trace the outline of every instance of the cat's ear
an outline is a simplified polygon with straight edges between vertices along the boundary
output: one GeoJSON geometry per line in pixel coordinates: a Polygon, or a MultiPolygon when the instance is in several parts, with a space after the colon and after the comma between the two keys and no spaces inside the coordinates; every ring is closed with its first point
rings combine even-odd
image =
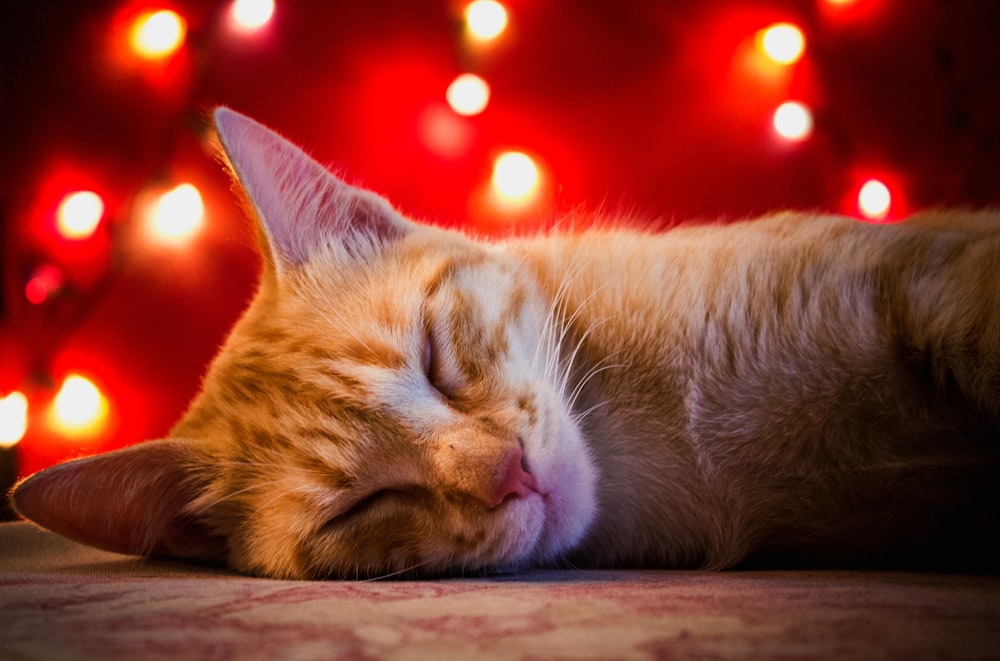
{"type": "Polygon", "coordinates": [[[277,268],[304,264],[317,248],[326,247],[356,255],[400,236],[408,230],[410,224],[400,217],[382,197],[344,183],[290,142],[261,124],[227,108],[217,108],[214,113],[214,120],[220,140],[233,172],[242,186],[260,222],[277,268]]]}
{"type": "Polygon", "coordinates": [[[30,477],[18,485],[11,496],[12,505],[19,514],[45,528],[79,542],[114,552],[137,555],[157,555],[211,561],[223,560],[224,546],[221,540],[213,537],[199,520],[185,509],[202,492],[189,444],[184,441],[171,439],[146,442],[120,450],[69,462],[46,469],[30,477]]]}

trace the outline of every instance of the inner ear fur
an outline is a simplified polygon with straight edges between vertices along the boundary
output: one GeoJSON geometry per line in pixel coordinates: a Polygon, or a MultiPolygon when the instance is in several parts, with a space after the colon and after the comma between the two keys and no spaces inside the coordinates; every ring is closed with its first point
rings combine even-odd
{"type": "Polygon", "coordinates": [[[43,527],[76,541],[105,550],[126,554],[167,556],[206,561],[220,561],[225,553],[222,542],[211,533],[205,522],[189,511],[188,506],[204,490],[205,482],[197,468],[196,454],[190,441],[167,439],[147,442],[112,452],[69,462],[46,469],[29,477],[16,487],[11,496],[12,505],[17,513],[43,527]]]}

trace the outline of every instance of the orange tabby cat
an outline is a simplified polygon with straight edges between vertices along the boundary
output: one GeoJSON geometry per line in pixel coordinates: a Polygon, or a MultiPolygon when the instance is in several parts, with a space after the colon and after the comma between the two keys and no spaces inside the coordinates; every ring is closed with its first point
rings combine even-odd
{"type": "Polygon", "coordinates": [[[753,561],[796,565],[894,562],[994,568],[998,557],[997,463],[1000,458],[1000,214],[925,215],[897,225],[872,226],[841,218],[790,214],[723,226],[684,227],[660,235],[611,228],[488,244],[404,219],[381,198],[345,184],[272,131],[228,109],[218,109],[214,115],[222,146],[258,220],[266,266],[259,293],[210,368],[201,393],[168,438],[50,468],[22,482],[12,497],[22,515],[72,539],[115,551],[217,561],[250,574],[301,578],[426,574],[547,564],[723,568],[753,561]]]}

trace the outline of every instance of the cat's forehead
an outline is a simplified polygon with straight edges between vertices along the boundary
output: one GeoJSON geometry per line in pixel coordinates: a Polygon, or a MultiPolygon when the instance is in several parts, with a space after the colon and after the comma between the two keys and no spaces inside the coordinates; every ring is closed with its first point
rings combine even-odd
{"type": "Polygon", "coordinates": [[[450,318],[449,326],[456,327],[471,325],[483,328],[494,328],[512,323],[528,297],[527,292],[527,283],[510,263],[504,260],[484,258],[477,260],[464,260],[454,263],[442,273],[436,286],[429,290],[425,308],[438,316],[450,318]]]}
{"type": "Polygon", "coordinates": [[[346,272],[341,264],[331,265],[320,261],[307,265],[290,278],[291,286],[286,288],[285,299],[299,307],[310,306],[321,311],[339,307],[351,311],[355,322],[366,318],[391,324],[393,315],[403,315],[403,322],[409,322],[409,315],[420,313],[428,301],[447,302],[459,297],[465,300],[495,301],[518,288],[521,277],[514,262],[503,252],[468,241],[454,242],[446,235],[431,232],[429,237],[424,237],[387,254],[380,259],[346,272]]]}

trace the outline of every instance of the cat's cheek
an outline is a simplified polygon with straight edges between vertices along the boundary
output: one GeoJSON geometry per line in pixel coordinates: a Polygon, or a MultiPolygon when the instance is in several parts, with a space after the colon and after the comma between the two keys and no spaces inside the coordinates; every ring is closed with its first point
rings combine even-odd
{"type": "Polygon", "coordinates": [[[537,472],[544,509],[544,527],[531,555],[531,560],[538,563],[551,562],[578,544],[596,517],[597,503],[596,493],[597,472],[582,434],[567,414],[558,408],[547,415],[544,438],[530,453],[537,472]]]}
{"type": "Polygon", "coordinates": [[[550,490],[545,498],[546,510],[546,524],[534,554],[537,562],[543,563],[552,561],[574,548],[584,536],[596,514],[596,497],[593,485],[596,480],[592,467],[586,462],[570,459],[559,464],[553,471],[557,487],[550,490]]]}

